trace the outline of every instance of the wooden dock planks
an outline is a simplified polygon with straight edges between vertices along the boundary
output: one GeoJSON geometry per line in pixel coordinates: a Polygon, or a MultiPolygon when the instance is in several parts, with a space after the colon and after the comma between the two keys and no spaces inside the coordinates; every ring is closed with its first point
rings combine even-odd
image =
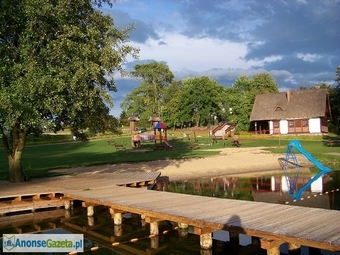
{"type": "Polygon", "coordinates": [[[152,218],[162,220],[166,220],[188,224],[202,229],[217,230],[229,230],[271,240],[275,240],[328,250],[336,251],[340,251],[340,221],[335,219],[340,219],[340,211],[275,204],[224,199],[155,191],[135,189],[114,186],[95,189],[91,190],[91,192],[81,191],[65,193],[65,196],[70,199],[75,199],[103,205],[124,211],[145,215],[152,218]]]}
{"type": "Polygon", "coordinates": [[[26,193],[19,195],[4,195],[0,196],[0,215],[5,215],[10,213],[19,212],[24,212],[26,211],[33,212],[39,209],[54,208],[61,208],[64,204],[63,200],[61,200],[62,194],[53,192],[49,192],[47,193],[26,193]]]}

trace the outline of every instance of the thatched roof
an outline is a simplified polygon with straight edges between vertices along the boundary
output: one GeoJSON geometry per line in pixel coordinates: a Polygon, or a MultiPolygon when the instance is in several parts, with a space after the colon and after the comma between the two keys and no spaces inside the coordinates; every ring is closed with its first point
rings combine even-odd
{"type": "Polygon", "coordinates": [[[330,109],[328,97],[328,93],[326,89],[312,89],[308,90],[292,91],[264,94],[257,95],[255,100],[250,118],[250,121],[272,120],[312,118],[323,117],[330,114],[330,109]]]}
{"type": "Polygon", "coordinates": [[[139,121],[140,120],[138,116],[136,115],[132,115],[128,117],[128,120],[131,121],[139,121]]]}

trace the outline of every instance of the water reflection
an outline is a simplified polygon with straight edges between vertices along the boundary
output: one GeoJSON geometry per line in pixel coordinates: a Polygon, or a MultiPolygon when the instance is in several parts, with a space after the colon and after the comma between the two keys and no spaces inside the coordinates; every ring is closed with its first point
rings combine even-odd
{"type": "MultiPolygon", "coordinates": [[[[288,191],[286,180],[284,175],[277,175],[248,178],[232,177],[202,178],[193,180],[179,181],[162,184],[162,190],[172,192],[223,198],[232,199],[252,201],[257,201],[271,203],[278,203],[320,208],[340,210],[340,172],[334,172],[320,178],[313,183],[310,188],[303,193],[303,198],[296,201],[291,198],[288,191]]],[[[310,180],[312,176],[306,175],[298,178],[297,183],[297,190],[310,180]]]]}

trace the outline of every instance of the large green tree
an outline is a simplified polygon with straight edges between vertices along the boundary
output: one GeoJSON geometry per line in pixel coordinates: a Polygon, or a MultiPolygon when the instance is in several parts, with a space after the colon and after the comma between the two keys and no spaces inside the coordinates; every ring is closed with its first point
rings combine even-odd
{"type": "Polygon", "coordinates": [[[278,92],[278,85],[270,74],[266,73],[258,73],[251,77],[244,76],[240,76],[231,87],[227,88],[226,105],[229,107],[226,107],[229,114],[228,120],[232,123],[237,125],[238,130],[247,131],[250,129],[250,122],[249,120],[253,105],[257,94],[262,94],[269,93],[278,92]]]}
{"type": "Polygon", "coordinates": [[[21,160],[27,136],[31,132],[52,123],[57,129],[66,122],[75,125],[84,117],[95,115],[98,108],[102,113],[106,105],[112,105],[112,101],[108,90],[116,90],[111,74],[118,70],[123,71],[121,64],[128,55],[136,56],[139,51],[127,45],[129,28],[118,30],[113,24],[112,18],[100,12],[99,6],[104,3],[112,5],[114,1],[106,0],[25,0],[0,0],[0,128],[3,144],[8,157],[9,165],[9,181],[14,182],[24,181],[21,160]]]}
{"type": "Polygon", "coordinates": [[[174,79],[174,75],[170,70],[168,66],[160,62],[155,61],[145,64],[136,64],[130,74],[134,77],[141,80],[141,85],[137,87],[130,93],[127,96],[121,104],[121,108],[127,112],[127,114],[135,114],[139,115],[141,120],[148,119],[151,115],[156,114],[161,114],[163,103],[163,92],[165,87],[170,85],[174,79]]]}
{"type": "Polygon", "coordinates": [[[175,108],[178,115],[179,121],[186,125],[195,126],[208,125],[210,121],[212,121],[213,116],[219,115],[222,110],[221,108],[221,104],[223,96],[223,87],[214,80],[206,76],[198,77],[188,78],[183,81],[183,85],[181,93],[178,95],[176,108],[175,108]]]}

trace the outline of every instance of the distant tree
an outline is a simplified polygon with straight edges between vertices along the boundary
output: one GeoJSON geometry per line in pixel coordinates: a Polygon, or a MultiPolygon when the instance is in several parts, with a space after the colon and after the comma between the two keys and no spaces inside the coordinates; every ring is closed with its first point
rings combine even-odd
{"type": "Polygon", "coordinates": [[[120,115],[119,120],[120,126],[129,126],[129,122],[128,117],[129,117],[126,112],[126,111],[123,110],[120,115]]]}
{"type": "Polygon", "coordinates": [[[164,88],[164,94],[163,101],[161,119],[168,125],[166,126],[173,127],[179,126],[181,125],[178,106],[179,104],[180,99],[180,95],[182,91],[183,86],[182,81],[176,81],[174,80],[171,85],[164,88]]]}
{"type": "Polygon", "coordinates": [[[259,73],[250,78],[246,76],[240,76],[231,87],[227,88],[227,110],[229,114],[228,120],[232,123],[237,125],[237,129],[243,131],[248,131],[250,128],[250,116],[256,95],[261,94],[278,92],[278,86],[274,79],[267,73],[259,73]]]}
{"type": "Polygon", "coordinates": [[[196,126],[205,125],[209,124],[209,121],[213,113],[218,115],[222,111],[219,107],[222,100],[222,95],[223,87],[214,80],[208,77],[204,76],[200,77],[188,78],[183,81],[183,86],[182,91],[179,96],[177,101],[177,105],[176,109],[181,122],[191,125],[191,123],[196,126]]]}
{"type": "Polygon", "coordinates": [[[102,3],[112,5],[113,1],[109,0],[32,0],[28,1],[8,0],[1,0],[0,5],[0,127],[3,144],[8,157],[9,167],[9,181],[14,182],[25,181],[21,160],[28,134],[51,124],[57,130],[67,123],[71,124],[73,128],[81,127],[86,123],[91,123],[88,118],[105,113],[105,105],[112,106],[112,100],[107,90],[117,91],[111,75],[117,70],[123,72],[122,64],[128,55],[136,56],[138,50],[127,45],[129,28],[119,30],[113,26],[113,21],[111,17],[102,13],[98,9],[102,3]]]}
{"type": "Polygon", "coordinates": [[[255,97],[251,90],[251,79],[246,76],[240,76],[235,82],[232,86],[227,88],[227,95],[226,99],[227,103],[227,111],[229,114],[228,121],[232,124],[237,124],[237,130],[248,131],[250,122],[249,119],[255,97]]]}
{"type": "Polygon", "coordinates": [[[332,118],[330,127],[330,131],[339,135],[340,135],[340,66],[338,66],[336,72],[335,80],[336,84],[335,86],[330,89],[329,90],[330,96],[329,94],[330,100],[332,118]]]}
{"type": "Polygon", "coordinates": [[[262,73],[255,74],[251,79],[251,88],[252,92],[255,96],[258,94],[264,94],[268,93],[279,92],[278,85],[271,75],[270,74],[265,72],[260,72],[262,73]]]}
{"type": "Polygon", "coordinates": [[[140,78],[142,82],[141,86],[136,89],[127,97],[127,101],[122,103],[122,105],[129,114],[131,110],[138,111],[142,110],[144,111],[151,112],[156,114],[160,114],[162,102],[163,92],[164,87],[169,86],[173,80],[174,76],[167,65],[159,62],[154,61],[147,64],[136,64],[130,74],[136,78],[140,78]],[[135,104],[130,100],[137,100],[139,101],[135,104]],[[136,99],[141,96],[143,98],[136,99]]]}
{"type": "Polygon", "coordinates": [[[296,90],[308,90],[309,88],[308,87],[304,85],[300,85],[298,89],[296,90]]]}
{"type": "Polygon", "coordinates": [[[337,82],[337,85],[340,86],[340,66],[338,66],[336,72],[335,82],[337,82]]]}
{"type": "Polygon", "coordinates": [[[142,81],[141,85],[135,88],[128,94],[127,95],[121,104],[121,108],[125,111],[128,116],[135,114],[136,115],[142,120],[140,121],[147,120],[148,120],[150,116],[154,114],[153,93],[149,85],[143,82],[142,81]]]}

